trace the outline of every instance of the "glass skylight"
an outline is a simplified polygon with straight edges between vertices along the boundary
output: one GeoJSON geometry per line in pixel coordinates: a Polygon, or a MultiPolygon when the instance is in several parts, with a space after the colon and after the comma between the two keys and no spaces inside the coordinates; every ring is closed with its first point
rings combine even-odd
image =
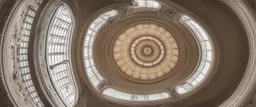
{"type": "Polygon", "coordinates": [[[157,1],[153,0],[134,0],[138,3],[138,7],[142,7],[151,8],[156,8],[156,9],[160,7],[160,5],[157,1]]]}
{"type": "Polygon", "coordinates": [[[69,60],[69,56],[68,51],[70,44],[69,44],[72,31],[74,24],[72,17],[73,17],[69,10],[63,6],[60,6],[57,10],[51,22],[47,39],[48,39],[47,50],[47,58],[50,76],[55,88],[62,99],[67,106],[73,106],[75,102],[76,94],[76,90],[74,81],[72,75],[72,70],[70,66],[69,60]]]}
{"type": "Polygon", "coordinates": [[[125,92],[112,88],[108,88],[103,91],[103,95],[106,95],[108,97],[121,100],[128,101],[153,101],[165,99],[169,98],[171,96],[166,92],[155,93],[149,94],[136,94],[125,92]]]}
{"type": "Polygon", "coordinates": [[[107,23],[110,18],[115,16],[119,13],[117,12],[119,11],[113,10],[106,12],[98,17],[96,20],[94,20],[88,29],[87,33],[86,34],[84,49],[84,54],[85,66],[88,77],[90,81],[95,88],[103,81],[103,78],[99,73],[94,64],[94,62],[92,58],[93,53],[92,52],[92,45],[95,37],[98,31],[107,23]]]}
{"type": "Polygon", "coordinates": [[[23,18],[22,25],[22,36],[21,41],[17,46],[17,55],[16,53],[17,58],[17,62],[20,75],[21,75],[24,88],[27,90],[27,94],[29,97],[33,106],[42,107],[44,106],[42,102],[39,97],[32,80],[31,77],[29,66],[28,57],[28,45],[30,37],[30,34],[34,18],[38,7],[33,6],[29,6],[23,18]]]}
{"type": "Polygon", "coordinates": [[[180,94],[184,94],[192,90],[197,86],[204,81],[208,74],[210,66],[211,66],[212,62],[212,45],[208,34],[199,24],[189,17],[184,15],[180,18],[180,22],[190,29],[197,39],[201,47],[201,57],[200,62],[194,74],[184,83],[176,87],[176,91],[180,94]]]}

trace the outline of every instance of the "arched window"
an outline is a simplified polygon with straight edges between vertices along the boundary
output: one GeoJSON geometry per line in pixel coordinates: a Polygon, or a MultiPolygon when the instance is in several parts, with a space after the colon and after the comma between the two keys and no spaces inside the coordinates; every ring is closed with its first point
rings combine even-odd
{"type": "Polygon", "coordinates": [[[74,24],[73,16],[72,15],[68,8],[67,8],[63,5],[59,7],[58,8],[55,13],[50,24],[50,25],[47,38],[47,47],[46,54],[48,67],[51,80],[55,88],[55,89],[64,103],[68,106],[73,106],[75,102],[76,94],[77,93],[74,79],[72,75],[72,69],[70,65],[70,58],[69,51],[71,35],[73,30],[74,24]]]}
{"type": "Polygon", "coordinates": [[[144,7],[149,8],[153,8],[157,9],[160,8],[160,5],[157,1],[153,0],[135,0],[135,2],[137,2],[138,7],[144,7]]]}
{"type": "Polygon", "coordinates": [[[94,62],[92,56],[92,47],[94,39],[94,38],[99,30],[100,29],[107,23],[110,18],[115,16],[119,13],[117,12],[119,11],[113,10],[106,12],[101,15],[91,23],[86,34],[84,49],[84,54],[85,66],[87,74],[88,77],[93,86],[97,89],[98,85],[103,81],[103,78],[99,73],[94,64],[94,62]]]}
{"type": "Polygon", "coordinates": [[[180,22],[188,28],[194,35],[198,41],[198,42],[200,46],[201,54],[201,58],[197,68],[196,68],[194,73],[185,83],[180,85],[176,87],[178,94],[184,94],[192,90],[197,86],[203,82],[208,75],[210,70],[210,66],[212,65],[213,60],[212,56],[213,54],[212,50],[212,46],[209,34],[207,32],[204,28],[199,25],[199,24],[189,17],[185,15],[184,15],[180,18],[180,22]]]}
{"type": "Polygon", "coordinates": [[[22,79],[23,88],[26,89],[27,93],[26,94],[28,95],[29,99],[28,101],[34,106],[40,107],[44,106],[42,102],[39,97],[32,80],[31,76],[31,72],[29,68],[28,55],[28,46],[30,38],[31,32],[32,27],[37,10],[38,6],[28,6],[28,7],[23,18],[21,30],[22,36],[19,41],[17,45],[17,54],[16,52],[17,60],[17,67],[19,71],[19,73],[22,79]]]}
{"type": "Polygon", "coordinates": [[[104,90],[102,94],[107,96],[107,97],[116,99],[120,100],[129,101],[136,101],[134,102],[139,101],[141,102],[146,101],[153,101],[165,99],[169,98],[171,96],[166,92],[155,93],[147,94],[137,94],[126,92],[112,88],[108,88],[104,90]]]}

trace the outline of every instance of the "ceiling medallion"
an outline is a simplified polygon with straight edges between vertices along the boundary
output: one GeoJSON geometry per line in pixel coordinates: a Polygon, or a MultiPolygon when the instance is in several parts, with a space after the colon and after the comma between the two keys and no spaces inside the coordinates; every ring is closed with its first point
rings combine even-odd
{"type": "Polygon", "coordinates": [[[142,36],[134,41],[131,46],[130,51],[131,56],[134,62],[142,66],[149,67],[156,65],[161,62],[164,57],[165,53],[164,47],[162,43],[156,38],[149,36],[142,36]]]}
{"type": "Polygon", "coordinates": [[[138,24],[140,25],[133,26],[128,29],[123,33],[119,36],[115,43],[113,51],[114,51],[114,58],[116,63],[120,68],[124,74],[135,79],[142,80],[152,80],[157,79],[162,77],[166,74],[169,74],[176,66],[179,59],[179,47],[175,39],[171,34],[171,33],[166,30],[162,27],[155,24],[138,24]]]}

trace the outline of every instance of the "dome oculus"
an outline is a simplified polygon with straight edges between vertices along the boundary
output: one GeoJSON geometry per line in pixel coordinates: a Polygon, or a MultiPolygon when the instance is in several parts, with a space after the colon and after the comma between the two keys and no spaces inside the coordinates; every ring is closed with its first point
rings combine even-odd
{"type": "Polygon", "coordinates": [[[125,32],[121,34],[115,42],[114,49],[113,48],[114,54],[114,58],[116,63],[120,68],[123,73],[132,78],[142,80],[151,80],[156,79],[162,77],[166,74],[169,74],[175,67],[179,59],[179,47],[174,37],[167,30],[162,27],[155,24],[145,23],[147,24],[139,24],[135,26],[129,27],[125,32]]]}

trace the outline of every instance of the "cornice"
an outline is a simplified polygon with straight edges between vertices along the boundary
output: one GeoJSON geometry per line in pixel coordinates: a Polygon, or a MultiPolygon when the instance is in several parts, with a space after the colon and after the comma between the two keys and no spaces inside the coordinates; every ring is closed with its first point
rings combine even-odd
{"type": "Polygon", "coordinates": [[[249,59],[248,64],[245,75],[244,76],[238,87],[231,97],[222,104],[221,103],[220,107],[239,107],[244,106],[248,99],[252,94],[256,84],[256,71],[255,73],[256,65],[256,41],[256,23],[255,18],[251,12],[248,8],[243,0],[224,0],[222,1],[228,5],[228,6],[234,10],[234,12],[238,15],[242,22],[246,31],[248,37],[250,53],[249,54],[249,59]]]}

